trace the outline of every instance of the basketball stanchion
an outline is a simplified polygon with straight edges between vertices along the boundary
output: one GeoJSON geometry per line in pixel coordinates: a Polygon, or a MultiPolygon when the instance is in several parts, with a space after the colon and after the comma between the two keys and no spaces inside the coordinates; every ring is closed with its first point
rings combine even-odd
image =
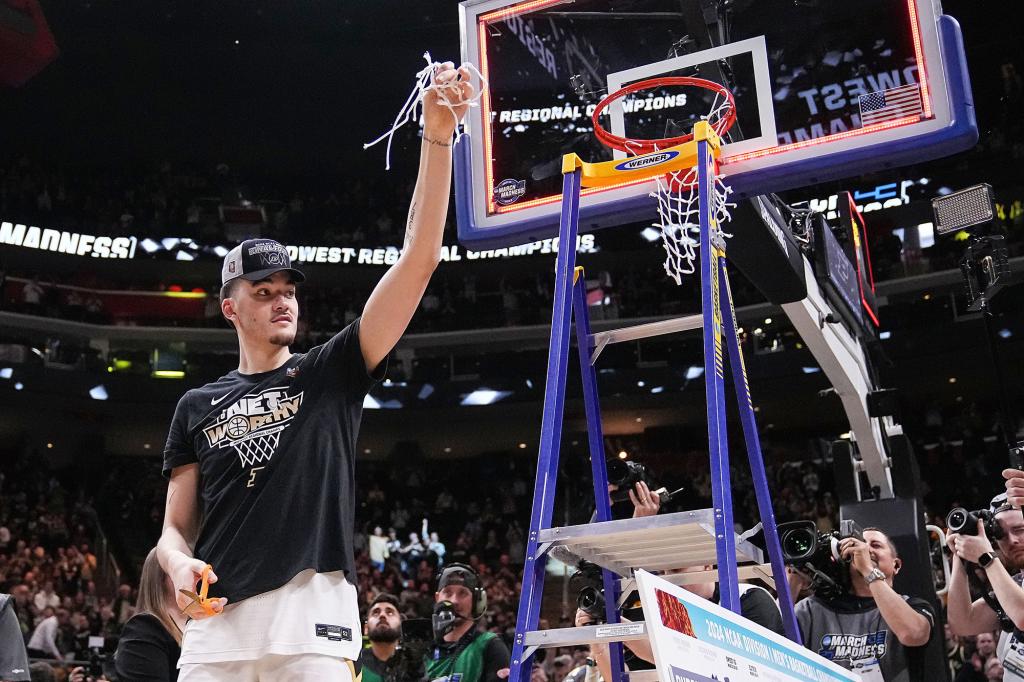
{"type": "Polygon", "coordinates": [[[612,677],[619,682],[622,672],[621,641],[647,637],[644,623],[609,630],[609,625],[619,621],[619,592],[627,592],[635,569],[657,570],[714,565],[717,569],[703,574],[705,581],[719,580],[720,605],[740,615],[739,577],[774,581],[788,638],[801,642],[791,599],[739,339],[726,265],[726,238],[721,225],[729,218],[728,188],[716,172],[722,138],[735,120],[733,97],[725,88],[699,79],[658,79],[639,82],[605,97],[594,113],[595,135],[616,148],[638,156],[591,164],[570,153],[562,158],[563,191],[552,322],[537,474],[520,604],[513,647],[510,680],[525,682],[531,673],[530,659],[537,648],[590,643],[611,643],[612,677]],[[595,362],[606,344],[697,328],[703,329],[712,508],[633,519],[611,521],[595,362]],[[666,273],[678,283],[684,275],[696,272],[696,256],[700,252],[701,315],[592,334],[590,329],[582,269],[575,265],[581,187],[609,186],[659,177],[659,226],[667,252],[666,273]],[[596,509],[596,523],[565,527],[551,527],[559,457],[570,341],[574,321],[580,361],[596,509]],[[597,119],[610,101],[640,90],[669,85],[713,88],[717,94],[710,113],[688,135],[660,140],[631,140],[608,134],[597,119]],[[537,631],[547,552],[554,548],[602,566],[607,618],[604,625],[537,631]],[[738,536],[734,530],[726,419],[724,365],[727,354],[769,560],[747,540],[752,531],[738,536]]]}

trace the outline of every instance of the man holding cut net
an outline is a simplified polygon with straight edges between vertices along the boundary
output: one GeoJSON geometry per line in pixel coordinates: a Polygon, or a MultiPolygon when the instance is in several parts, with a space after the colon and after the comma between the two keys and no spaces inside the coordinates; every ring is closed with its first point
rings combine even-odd
{"type": "Polygon", "coordinates": [[[404,333],[438,263],[450,192],[452,137],[474,94],[467,70],[436,63],[420,89],[424,124],[419,173],[411,203],[403,253],[378,283],[359,318],[322,345],[302,354],[290,353],[299,313],[295,287],[305,276],[292,267],[286,248],[272,239],[246,240],[224,257],[220,310],[239,335],[239,369],[205,386],[188,391],[178,403],[164,453],[163,473],[169,478],[164,526],[158,546],[158,558],[178,594],[178,604],[192,618],[183,635],[179,680],[186,682],[213,680],[353,680],[361,642],[356,590],[345,576],[353,570],[354,457],[363,400],[370,387],[383,375],[385,358],[404,333]]]}

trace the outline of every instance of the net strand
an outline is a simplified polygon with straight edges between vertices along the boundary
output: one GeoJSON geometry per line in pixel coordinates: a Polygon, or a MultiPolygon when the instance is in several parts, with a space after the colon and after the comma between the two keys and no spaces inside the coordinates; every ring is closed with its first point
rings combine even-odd
{"type": "MultiPolygon", "coordinates": [[[[664,265],[665,272],[677,285],[681,285],[683,277],[695,273],[700,239],[698,168],[694,166],[656,177],[656,190],[650,195],[657,200],[658,220],[651,225],[659,231],[666,254],[664,265]]],[[[722,226],[731,219],[731,209],[737,205],[728,199],[733,190],[716,174],[712,188],[709,214],[712,230],[711,243],[721,243],[732,235],[723,231],[722,226]]],[[[717,132],[719,123],[725,120],[730,101],[716,93],[709,114],[703,118],[711,123],[717,132]]]]}
{"type": "Polygon", "coordinates": [[[429,52],[424,52],[423,57],[428,65],[415,74],[415,84],[409,96],[397,114],[391,127],[376,139],[363,145],[364,150],[376,145],[386,139],[386,170],[390,170],[390,156],[394,135],[403,125],[422,119],[423,99],[427,92],[433,91],[437,94],[439,103],[448,108],[455,121],[454,143],[457,144],[466,133],[460,129],[458,113],[454,110],[458,106],[477,107],[484,91],[487,87],[487,81],[473,64],[465,62],[459,68],[464,67],[480,80],[481,86],[471,98],[463,100],[463,91],[458,80],[440,84],[433,82],[433,78],[442,64],[433,60],[429,52]]]}

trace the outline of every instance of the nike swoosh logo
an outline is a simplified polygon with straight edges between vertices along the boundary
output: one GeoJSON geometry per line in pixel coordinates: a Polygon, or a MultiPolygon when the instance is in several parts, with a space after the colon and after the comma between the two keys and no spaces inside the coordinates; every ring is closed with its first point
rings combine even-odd
{"type": "Polygon", "coordinates": [[[211,399],[211,406],[215,406],[221,402],[231,394],[229,393],[224,395],[219,398],[213,399],[211,399]]]}

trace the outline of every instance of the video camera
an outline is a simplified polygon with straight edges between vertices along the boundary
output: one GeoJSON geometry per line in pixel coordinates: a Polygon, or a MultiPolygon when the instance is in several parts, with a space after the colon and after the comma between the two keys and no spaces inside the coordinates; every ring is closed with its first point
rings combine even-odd
{"type": "Polygon", "coordinates": [[[815,594],[825,599],[834,599],[849,593],[851,587],[850,562],[841,557],[839,546],[842,540],[851,537],[863,541],[862,532],[852,520],[840,521],[840,530],[829,533],[820,532],[812,521],[797,521],[780,524],[778,530],[784,562],[810,578],[815,594]]]}

